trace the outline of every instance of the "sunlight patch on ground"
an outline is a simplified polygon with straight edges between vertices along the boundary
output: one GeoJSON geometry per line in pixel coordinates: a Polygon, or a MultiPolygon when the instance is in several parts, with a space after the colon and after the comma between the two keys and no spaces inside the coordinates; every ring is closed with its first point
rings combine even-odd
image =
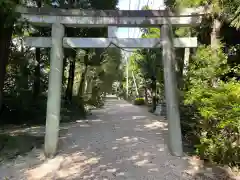
{"type": "Polygon", "coordinates": [[[90,125],[88,124],[83,124],[79,125],[79,127],[90,127],[90,125]]]}
{"type": "Polygon", "coordinates": [[[91,122],[102,122],[102,120],[100,119],[94,119],[96,120],[91,120],[91,122]]]}
{"type": "Polygon", "coordinates": [[[155,121],[149,124],[145,125],[144,126],[144,127],[150,130],[153,130],[161,128],[166,128],[167,127],[167,123],[163,122],[155,121]]]}
{"type": "Polygon", "coordinates": [[[131,157],[127,159],[127,160],[131,161],[139,159],[139,155],[135,155],[131,157]]]}
{"type": "Polygon", "coordinates": [[[84,120],[76,120],[77,123],[86,123],[86,121],[84,120]]]}
{"type": "Polygon", "coordinates": [[[35,180],[39,179],[39,180],[43,178],[50,173],[58,170],[59,169],[61,164],[64,160],[65,159],[61,156],[59,157],[57,157],[48,161],[47,161],[38,167],[34,169],[29,171],[28,173],[27,171],[28,177],[28,179],[37,179],[35,180]]]}
{"type": "Polygon", "coordinates": [[[166,150],[167,149],[167,145],[165,144],[158,144],[157,147],[159,152],[162,152],[166,150]]]}
{"type": "Polygon", "coordinates": [[[159,169],[157,168],[152,168],[147,171],[149,172],[159,172],[159,169]]]}
{"type": "Polygon", "coordinates": [[[133,107],[133,105],[131,104],[118,104],[118,106],[123,107],[133,107]]]}
{"type": "Polygon", "coordinates": [[[111,168],[113,169],[107,169],[107,172],[109,172],[113,173],[117,171],[117,169],[115,168],[111,168]]]}
{"type": "Polygon", "coordinates": [[[116,147],[112,147],[112,150],[117,150],[119,148],[115,146],[116,147]]]}
{"type": "Polygon", "coordinates": [[[26,172],[27,176],[29,180],[39,180],[44,179],[49,180],[57,178],[67,179],[70,178],[78,177],[86,171],[91,169],[91,166],[98,163],[100,159],[99,157],[94,157],[88,158],[81,153],[75,153],[65,156],[58,156],[53,159],[47,161],[35,168],[26,172]]]}
{"type": "Polygon", "coordinates": [[[147,116],[132,116],[133,121],[134,120],[147,118],[145,117],[147,116]]]}
{"type": "Polygon", "coordinates": [[[0,133],[3,134],[3,133],[6,134],[12,135],[19,134],[28,133],[32,135],[37,135],[35,134],[39,135],[43,134],[45,131],[45,126],[31,126],[33,127],[28,128],[30,127],[19,127],[15,128],[3,129],[4,130],[0,129],[0,133]]]}
{"type": "Polygon", "coordinates": [[[138,166],[143,166],[149,163],[150,162],[146,159],[139,161],[134,164],[138,166]]]}
{"type": "Polygon", "coordinates": [[[95,119],[91,120],[76,120],[77,123],[82,123],[95,122],[102,122],[102,120],[100,119],[95,119]]]}
{"type": "Polygon", "coordinates": [[[126,143],[131,143],[138,142],[139,138],[138,140],[138,137],[133,137],[131,138],[127,136],[123,137],[115,140],[126,143]]]}

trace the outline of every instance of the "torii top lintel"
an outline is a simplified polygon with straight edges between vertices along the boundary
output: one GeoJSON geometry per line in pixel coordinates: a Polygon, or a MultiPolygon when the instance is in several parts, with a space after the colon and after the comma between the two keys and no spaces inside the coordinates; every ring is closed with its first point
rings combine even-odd
{"type": "Polygon", "coordinates": [[[26,8],[20,6],[16,8],[16,12],[22,13],[20,20],[26,20],[33,23],[43,26],[47,26],[54,23],[60,23],[66,26],[79,27],[103,27],[107,26],[130,27],[151,27],[158,26],[164,24],[170,24],[174,25],[187,26],[199,24],[201,21],[202,17],[206,12],[202,7],[195,9],[189,8],[184,10],[177,13],[173,13],[168,10],[105,10],[89,10],[71,9],[49,8],[26,8]]]}

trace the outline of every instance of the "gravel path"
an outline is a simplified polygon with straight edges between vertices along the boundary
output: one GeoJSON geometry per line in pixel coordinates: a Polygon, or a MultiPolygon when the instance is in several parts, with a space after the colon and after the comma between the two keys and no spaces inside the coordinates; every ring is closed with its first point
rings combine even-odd
{"type": "Polygon", "coordinates": [[[122,100],[112,99],[108,99],[106,103],[105,108],[93,111],[93,115],[86,121],[77,120],[77,122],[62,126],[62,130],[60,144],[60,153],[53,159],[44,161],[40,150],[35,150],[24,157],[19,157],[15,162],[11,162],[0,167],[0,178],[9,177],[9,179],[16,180],[24,179],[29,180],[126,180],[174,180],[187,179],[182,177],[182,172],[189,168],[186,158],[178,158],[170,155],[166,146],[167,125],[165,120],[155,120],[160,117],[151,115],[144,109],[140,107],[134,106],[122,100]]]}

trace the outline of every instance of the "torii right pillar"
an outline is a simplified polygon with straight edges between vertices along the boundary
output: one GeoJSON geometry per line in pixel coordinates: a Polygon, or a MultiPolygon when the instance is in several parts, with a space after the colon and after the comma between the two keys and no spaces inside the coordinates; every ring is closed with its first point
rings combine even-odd
{"type": "Polygon", "coordinates": [[[173,156],[182,156],[183,154],[182,140],[181,129],[180,121],[179,104],[177,94],[176,72],[175,71],[175,55],[173,43],[172,30],[170,24],[165,24],[161,26],[161,32],[160,30],[161,35],[162,45],[162,58],[164,69],[164,82],[165,94],[167,109],[168,131],[168,138],[169,148],[173,156]]]}

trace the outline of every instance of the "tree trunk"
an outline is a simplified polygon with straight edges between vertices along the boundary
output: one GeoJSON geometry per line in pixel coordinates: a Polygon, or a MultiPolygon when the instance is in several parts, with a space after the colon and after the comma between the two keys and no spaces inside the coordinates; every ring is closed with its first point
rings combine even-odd
{"type": "Polygon", "coordinates": [[[152,80],[152,85],[151,83],[152,93],[152,112],[155,112],[157,104],[157,99],[156,88],[156,84],[157,82],[155,78],[153,79],[152,80]]]}
{"type": "Polygon", "coordinates": [[[19,86],[21,90],[20,92],[24,95],[26,95],[26,93],[28,89],[28,80],[29,76],[28,78],[29,73],[28,66],[28,60],[24,58],[24,47],[23,40],[21,40],[21,54],[23,58],[22,62],[20,62],[20,72],[19,76],[20,82],[19,86]]]}
{"type": "Polygon", "coordinates": [[[133,71],[132,70],[132,75],[135,88],[135,89],[137,96],[138,98],[139,96],[139,92],[136,81],[133,71]]]}
{"type": "Polygon", "coordinates": [[[65,0],[60,0],[60,8],[64,8],[65,4],[65,0]]]}
{"type": "Polygon", "coordinates": [[[213,21],[212,27],[211,38],[211,47],[215,49],[219,47],[220,39],[219,39],[221,27],[222,26],[222,22],[218,19],[216,17],[213,21]]]}
{"type": "Polygon", "coordinates": [[[68,59],[70,59],[70,66],[69,71],[68,82],[65,96],[67,100],[69,100],[71,103],[72,99],[73,87],[74,81],[75,69],[76,57],[76,53],[68,59]]]}
{"type": "Polygon", "coordinates": [[[35,52],[37,64],[35,68],[34,75],[34,80],[33,93],[34,100],[35,99],[39,96],[40,92],[40,88],[41,84],[40,79],[41,78],[40,75],[41,77],[40,71],[41,55],[41,50],[40,48],[36,48],[35,52]]]}
{"type": "Polygon", "coordinates": [[[63,87],[66,81],[65,75],[65,71],[67,63],[67,57],[65,54],[63,61],[63,65],[62,78],[62,83],[63,87]]]}
{"type": "Polygon", "coordinates": [[[7,24],[6,22],[6,18],[4,14],[0,13],[0,23],[1,21],[0,30],[0,110],[1,110],[3,102],[3,93],[4,83],[6,71],[6,67],[8,63],[8,61],[10,50],[10,46],[11,38],[13,30],[13,24],[10,25],[6,27],[3,27],[7,24]]]}
{"type": "MultiPolygon", "coordinates": [[[[184,56],[183,63],[182,72],[182,76],[184,76],[184,78],[187,74],[189,66],[190,54],[190,48],[184,48],[184,56]]],[[[187,32],[188,37],[191,37],[192,31],[191,27],[190,29],[189,27],[187,30],[188,34],[187,32]]],[[[182,89],[183,85],[183,83],[181,87],[182,89]]],[[[184,81],[183,82],[184,84],[184,81]]]]}
{"type": "Polygon", "coordinates": [[[27,67],[28,63],[26,59],[23,59],[21,63],[20,64],[20,68],[19,68],[20,70],[18,74],[17,89],[19,90],[20,94],[24,96],[24,94],[25,96],[28,89],[28,72],[29,72],[27,67]]]}
{"type": "Polygon", "coordinates": [[[147,106],[149,102],[148,99],[148,91],[147,87],[144,87],[144,90],[145,102],[147,106]]]}
{"type": "Polygon", "coordinates": [[[73,0],[68,0],[68,8],[72,8],[73,6],[73,0]]]}
{"type": "Polygon", "coordinates": [[[84,60],[85,68],[81,75],[81,78],[78,91],[78,97],[81,98],[82,98],[84,90],[85,80],[88,69],[88,54],[89,50],[86,50],[86,55],[85,53],[84,60]]]}
{"type": "Polygon", "coordinates": [[[88,63],[87,65],[86,63],[85,68],[81,75],[81,78],[78,91],[78,97],[80,97],[80,99],[83,95],[85,83],[85,80],[88,69],[88,63]]]}
{"type": "Polygon", "coordinates": [[[88,77],[90,78],[87,78],[85,82],[87,82],[85,84],[85,88],[84,92],[87,96],[88,99],[92,98],[91,97],[92,85],[92,81],[93,81],[92,77],[88,77]]]}
{"type": "Polygon", "coordinates": [[[85,84],[84,93],[87,93],[88,83],[89,82],[89,78],[86,78],[85,84]]]}
{"type": "Polygon", "coordinates": [[[81,78],[78,90],[78,95],[77,93],[78,99],[78,106],[80,110],[81,112],[82,110],[82,114],[85,118],[86,112],[84,106],[84,101],[83,96],[85,81],[86,76],[88,69],[88,49],[84,58],[85,69],[84,70],[81,75],[81,78]]]}
{"type": "MultiPolygon", "coordinates": [[[[35,53],[37,64],[34,71],[34,78],[33,93],[33,98],[35,99],[39,96],[40,92],[41,81],[40,80],[41,76],[40,71],[42,70],[40,70],[41,54],[41,49],[39,48],[35,48],[35,53]]],[[[37,2],[37,7],[40,8],[42,7],[42,2],[43,1],[39,0],[37,2]]],[[[40,31],[43,29],[39,28],[39,32],[40,31]]],[[[41,34],[40,32],[39,36],[41,34]]]]}
{"type": "MultiPolygon", "coordinates": [[[[217,50],[219,48],[220,42],[220,38],[219,40],[220,35],[220,31],[221,29],[222,23],[219,19],[215,18],[213,21],[212,27],[211,38],[211,47],[213,50],[217,50]]],[[[216,87],[217,85],[218,79],[217,77],[210,80],[212,81],[210,83],[212,87],[216,87]]],[[[216,52],[215,54],[214,52],[213,56],[217,56],[216,52]]]]}
{"type": "Polygon", "coordinates": [[[183,70],[183,75],[186,76],[187,74],[189,64],[190,52],[190,48],[185,48],[184,51],[184,62],[183,67],[184,65],[183,70]]]}
{"type": "Polygon", "coordinates": [[[87,91],[86,92],[90,95],[92,92],[93,79],[91,77],[87,85],[87,89],[86,87],[87,91]]]}

